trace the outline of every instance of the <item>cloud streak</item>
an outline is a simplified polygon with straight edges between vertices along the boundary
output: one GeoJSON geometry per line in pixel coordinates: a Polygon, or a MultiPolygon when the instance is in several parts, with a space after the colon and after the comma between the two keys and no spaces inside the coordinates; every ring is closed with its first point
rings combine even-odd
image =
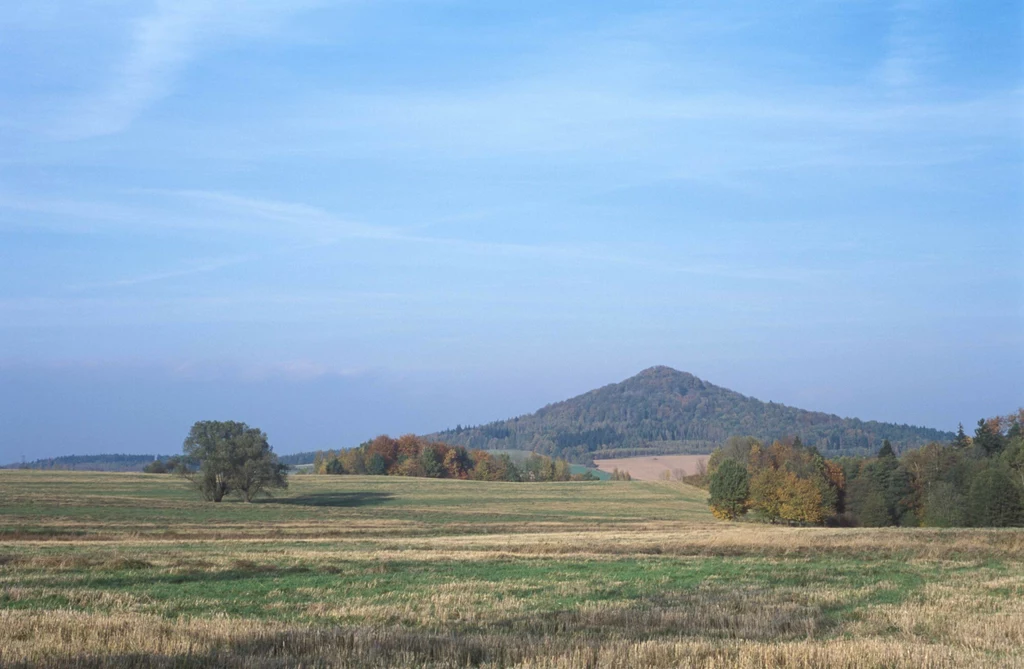
{"type": "Polygon", "coordinates": [[[879,76],[884,85],[891,89],[900,90],[909,88],[921,83],[925,68],[939,61],[939,55],[933,43],[935,38],[929,38],[922,30],[921,24],[929,4],[916,0],[898,0],[894,4],[892,10],[893,17],[888,38],[888,54],[879,69],[879,76]]]}
{"type": "MultiPolygon", "coordinates": [[[[369,240],[395,245],[424,247],[460,256],[525,259],[548,264],[572,263],[584,266],[613,266],[651,272],[754,280],[799,281],[819,273],[806,268],[780,269],[736,267],[714,262],[669,262],[656,258],[621,253],[598,244],[578,245],[527,244],[510,241],[484,241],[414,234],[410,230],[350,222],[322,208],[302,203],[247,197],[229,193],[205,191],[152,191],[156,196],[196,205],[202,211],[196,216],[166,213],[161,228],[174,227],[174,220],[191,229],[208,229],[201,222],[265,240],[278,240],[261,252],[191,262],[184,267],[107,281],[76,284],[68,287],[75,292],[95,290],[125,288],[209,273],[237,265],[266,260],[271,257],[336,245],[348,240],[369,240]]],[[[126,218],[146,219],[147,214],[141,211],[131,218],[124,210],[101,203],[59,201],[50,206],[43,202],[14,201],[21,207],[73,216],[78,207],[87,216],[99,216],[107,212],[118,225],[126,218]]]]}
{"type": "Polygon", "coordinates": [[[127,129],[147,108],[171,93],[182,71],[205,51],[235,40],[251,39],[270,33],[289,16],[320,3],[307,0],[157,0],[152,13],[132,23],[130,47],[108,82],[103,88],[79,100],[53,133],[57,138],[74,140],[119,133],[127,129]]]}

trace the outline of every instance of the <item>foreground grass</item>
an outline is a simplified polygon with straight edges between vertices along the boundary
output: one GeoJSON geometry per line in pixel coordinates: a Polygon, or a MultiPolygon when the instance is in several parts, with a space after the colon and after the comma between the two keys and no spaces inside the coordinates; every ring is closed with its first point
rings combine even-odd
{"type": "Polygon", "coordinates": [[[374,477],[294,477],[288,493],[260,504],[198,502],[184,482],[167,476],[0,471],[0,666],[336,666],[713,667],[1024,666],[1024,532],[1011,530],[826,530],[718,523],[707,514],[702,492],[679,484],[629,482],[512,484],[374,477]]]}

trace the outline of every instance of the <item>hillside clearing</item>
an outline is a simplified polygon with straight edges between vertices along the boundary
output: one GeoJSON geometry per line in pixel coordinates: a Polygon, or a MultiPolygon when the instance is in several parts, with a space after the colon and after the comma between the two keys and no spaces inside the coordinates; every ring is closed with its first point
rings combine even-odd
{"type": "Polygon", "coordinates": [[[629,472],[632,478],[639,481],[655,481],[662,480],[667,471],[670,477],[678,470],[687,475],[692,475],[698,473],[699,462],[707,463],[708,455],[661,455],[651,456],[594,460],[598,470],[611,473],[615,468],[621,471],[629,472]]]}

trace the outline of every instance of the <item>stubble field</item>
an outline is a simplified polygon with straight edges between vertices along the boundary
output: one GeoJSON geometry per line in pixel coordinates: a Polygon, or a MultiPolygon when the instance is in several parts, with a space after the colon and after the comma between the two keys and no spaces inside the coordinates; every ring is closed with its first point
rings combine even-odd
{"type": "Polygon", "coordinates": [[[628,472],[634,480],[643,481],[658,481],[667,478],[674,479],[679,478],[674,475],[680,472],[685,475],[693,475],[699,473],[702,462],[705,466],[710,455],[661,455],[659,456],[649,456],[596,460],[595,463],[599,470],[610,473],[617,469],[623,472],[628,472]]]}
{"type": "Polygon", "coordinates": [[[263,503],[202,504],[181,480],[159,475],[0,471],[0,666],[190,666],[671,667],[1024,667],[1024,532],[1017,530],[866,530],[775,527],[717,522],[707,512],[702,491],[670,482],[497,483],[375,477],[294,476],[289,491],[263,503]]]}

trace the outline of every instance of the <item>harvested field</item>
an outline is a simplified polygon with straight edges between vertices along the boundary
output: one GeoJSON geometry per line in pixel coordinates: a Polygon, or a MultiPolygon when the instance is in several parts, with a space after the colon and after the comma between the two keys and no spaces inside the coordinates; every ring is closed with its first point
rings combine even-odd
{"type": "Polygon", "coordinates": [[[708,455],[660,455],[652,456],[594,460],[598,469],[609,473],[616,469],[629,472],[633,479],[640,481],[655,481],[662,480],[666,472],[673,478],[679,478],[674,475],[681,471],[683,475],[692,475],[698,473],[699,462],[707,463],[708,455]]]}
{"type": "Polygon", "coordinates": [[[709,516],[702,491],[674,482],[493,483],[384,477],[296,476],[286,494],[254,504],[199,502],[183,481],[160,475],[0,471],[0,667],[287,667],[292,666],[399,667],[1024,667],[1024,530],[822,529],[723,523],[709,516]]]}

